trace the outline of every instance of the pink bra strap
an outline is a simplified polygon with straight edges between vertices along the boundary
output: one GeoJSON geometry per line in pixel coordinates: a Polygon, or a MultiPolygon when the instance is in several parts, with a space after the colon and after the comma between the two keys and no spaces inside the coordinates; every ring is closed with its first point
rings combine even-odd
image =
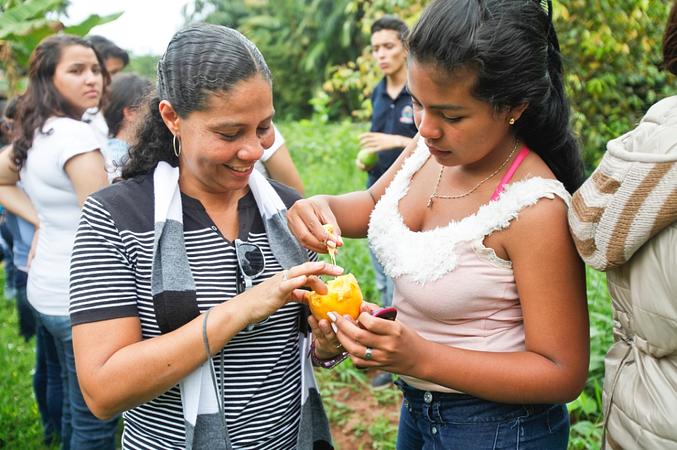
{"type": "Polygon", "coordinates": [[[524,145],[518,153],[511,165],[502,178],[494,192],[491,197],[491,201],[496,200],[504,189],[505,185],[509,183],[519,166],[529,153],[529,149],[524,145]]]}

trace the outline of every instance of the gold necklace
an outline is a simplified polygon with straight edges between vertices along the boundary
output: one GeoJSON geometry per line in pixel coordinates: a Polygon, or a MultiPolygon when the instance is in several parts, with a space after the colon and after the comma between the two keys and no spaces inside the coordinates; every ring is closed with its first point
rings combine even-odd
{"type": "Polygon", "coordinates": [[[498,168],[488,176],[483,179],[472,188],[466,192],[456,195],[442,195],[437,193],[445,166],[441,164],[441,166],[435,187],[427,202],[427,207],[431,208],[433,203],[433,199],[437,198],[442,199],[457,199],[465,197],[477,190],[481,185],[493,177],[505,167],[514,154],[518,146],[518,140],[516,139],[512,150],[508,156],[498,168]]]}

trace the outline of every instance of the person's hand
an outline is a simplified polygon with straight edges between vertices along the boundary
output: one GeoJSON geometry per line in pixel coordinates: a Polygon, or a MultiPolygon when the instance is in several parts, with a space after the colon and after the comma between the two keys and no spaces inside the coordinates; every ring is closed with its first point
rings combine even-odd
{"type": "Polygon", "coordinates": [[[416,333],[398,321],[388,320],[371,316],[375,305],[367,305],[356,321],[352,320],[349,316],[341,316],[335,313],[328,313],[336,330],[336,335],[340,343],[350,355],[351,359],[356,366],[363,368],[373,367],[400,374],[408,374],[416,364],[417,346],[421,344],[423,339],[416,333]]]}
{"type": "Polygon", "coordinates": [[[359,137],[361,147],[372,151],[377,152],[394,148],[406,146],[407,142],[403,141],[407,138],[403,136],[376,132],[366,132],[359,137]]]}
{"type": "Polygon", "coordinates": [[[318,261],[316,262],[307,262],[283,271],[271,277],[236,297],[238,302],[246,307],[248,323],[254,323],[262,321],[286,304],[291,301],[306,303],[306,291],[299,288],[306,286],[317,292],[326,293],[328,288],[317,275],[323,275],[337,276],[343,273],[343,268],[324,262],[318,261]]]}
{"type": "Polygon", "coordinates": [[[301,199],[295,202],[293,206],[289,209],[287,216],[288,225],[290,230],[303,246],[318,253],[328,253],[327,241],[331,241],[335,244],[335,248],[341,247],[343,242],[340,236],[341,232],[338,226],[334,215],[325,200],[320,196],[316,196],[306,199],[301,199]],[[333,234],[328,233],[323,224],[332,224],[334,230],[333,234]]]}

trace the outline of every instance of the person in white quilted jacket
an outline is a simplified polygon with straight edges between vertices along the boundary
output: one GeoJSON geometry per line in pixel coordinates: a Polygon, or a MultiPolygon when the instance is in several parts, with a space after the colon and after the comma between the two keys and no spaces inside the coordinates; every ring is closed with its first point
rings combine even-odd
{"type": "MultiPolygon", "coordinates": [[[[612,298],[615,342],[606,354],[604,389],[605,447],[613,449],[677,449],[677,317],[677,180],[677,95],[662,100],[652,106],[635,129],[609,142],[600,166],[573,196],[573,206],[569,211],[569,220],[579,253],[588,264],[607,273],[608,288],[612,298]]],[[[666,69],[677,75],[677,0],[672,7],[664,40],[664,58],[666,69]]]]}

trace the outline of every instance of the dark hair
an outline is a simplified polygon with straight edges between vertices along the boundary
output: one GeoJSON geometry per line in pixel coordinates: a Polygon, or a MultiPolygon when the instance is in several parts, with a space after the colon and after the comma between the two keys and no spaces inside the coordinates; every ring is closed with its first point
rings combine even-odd
{"type": "Polygon", "coordinates": [[[677,75],[677,0],[673,4],[668,20],[663,41],[663,54],[665,67],[673,74],[677,75]]]}
{"type": "Polygon", "coordinates": [[[104,117],[108,126],[110,136],[115,137],[120,130],[124,117],[124,109],[128,108],[133,110],[138,108],[142,103],[147,95],[152,91],[152,83],[147,79],[132,73],[125,73],[123,74],[117,74],[112,78],[112,82],[110,88],[110,100],[104,112],[104,117]]]}
{"type": "Polygon", "coordinates": [[[14,97],[8,100],[4,98],[0,99],[0,110],[2,114],[0,118],[0,147],[3,147],[11,142],[13,130],[13,122],[16,116],[16,110],[18,97],[14,97]]]}
{"type": "Polygon", "coordinates": [[[371,34],[384,30],[392,30],[397,32],[399,37],[400,41],[404,42],[408,36],[409,30],[407,26],[402,20],[395,16],[389,15],[384,15],[378,19],[372,24],[371,29],[371,34]]]}
{"type": "Polygon", "coordinates": [[[239,82],[258,75],[271,82],[272,77],[264,58],[254,44],[236,30],[222,26],[207,24],[197,24],[177,32],[172,38],[157,67],[157,95],[151,98],[147,104],[148,109],[135,142],[130,149],[130,156],[122,171],[122,178],[126,179],[149,172],[162,160],[173,166],[178,166],[178,159],[174,154],[172,148],[173,135],[166,126],[159,113],[159,104],[161,100],[167,100],[181,119],[187,117],[191,112],[203,110],[210,95],[227,93],[239,82]]]}
{"type": "Polygon", "coordinates": [[[95,50],[101,57],[104,62],[110,58],[117,58],[122,60],[124,66],[129,65],[129,56],[127,52],[105,37],[97,35],[90,35],[85,38],[92,45],[95,50]]]}
{"type": "Polygon", "coordinates": [[[17,113],[17,109],[19,101],[21,97],[17,96],[12,98],[5,103],[3,114],[5,118],[12,119],[16,119],[17,113]]]}
{"type": "Polygon", "coordinates": [[[529,105],[513,127],[516,136],[541,157],[569,192],[574,192],[583,181],[584,173],[578,143],[570,128],[570,110],[563,86],[563,70],[558,41],[549,12],[544,11],[539,0],[434,0],[425,10],[412,32],[408,42],[410,57],[424,64],[430,64],[451,73],[462,68],[471,69],[478,77],[472,93],[475,97],[492,105],[497,112],[526,103],[529,105]]]}
{"type": "MultiPolygon", "coordinates": [[[[55,86],[53,80],[56,67],[60,61],[63,49],[72,46],[82,46],[94,50],[91,44],[79,37],[70,35],[54,35],[44,39],[35,49],[31,55],[29,62],[28,85],[26,92],[22,95],[17,108],[17,122],[14,128],[13,155],[16,166],[20,169],[26,160],[28,150],[32,147],[33,139],[36,130],[41,130],[47,119],[55,115],[81,120],[83,114],[65,99],[55,86]]],[[[103,86],[102,99],[105,95],[107,86],[110,82],[110,77],[100,56],[94,51],[98,61],[103,78],[103,86]]]]}

